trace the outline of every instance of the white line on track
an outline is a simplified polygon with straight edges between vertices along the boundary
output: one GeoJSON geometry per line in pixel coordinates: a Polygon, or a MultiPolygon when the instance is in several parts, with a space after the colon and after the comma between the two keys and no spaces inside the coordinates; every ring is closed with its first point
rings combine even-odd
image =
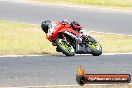
{"type": "Polygon", "coordinates": [[[45,55],[1,55],[0,57],[32,57],[43,56],[47,56],[45,55]]]}
{"type": "MultiPolygon", "coordinates": [[[[42,88],[40,87],[45,88],[53,88],[56,87],[54,88],[61,87],[72,87],[76,88],[79,87],[79,88],[81,87],[77,84],[73,85],[54,85],[40,86],[24,86],[24,87],[25,88],[42,88]]],[[[129,84],[125,83],[127,84],[85,84],[84,87],[88,86],[89,85],[98,86],[102,86],[115,85],[132,85],[132,83],[127,83],[129,84]]],[[[23,88],[23,87],[19,87],[19,88],[23,88]]],[[[13,87],[8,87],[11,88],[13,87]]],[[[83,86],[82,85],[82,87],[83,87],[83,86]]],[[[95,88],[96,88],[96,87],[95,86],[95,88]]]]}
{"type": "Polygon", "coordinates": [[[120,35],[132,36],[132,35],[123,34],[113,33],[101,32],[93,31],[89,31],[89,33],[92,32],[100,33],[101,35],[101,33],[108,34],[120,35]]]}
{"type": "MultiPolygon", "coordinates": [[[[86,32],[88,31],[84,29],[84,33],[89,34],[90,32],[94,32],[98,33],[102,34],[100,33],[108,34],[121,35],[132,36],[132,35],[124,34],[116,33],[112,33],[108,32],[110,33],[106,32],[96,31],[90,31],[86,32]]],[[[29,23],[25,22],[14,21],[10,20],[6,20],[4,21],[8,21],[16,23],[24,24],[28,24],[36,26],[40,26],[38,27],[42,28],[40,27],[41,23],[40,25],[38,24],[29,23]]]]}
{"type": "Polygon", "coordinates": [[[132,52],[128,53],[104,53],[101,55],[127,55],[132,54],[132,52]]]}
{"type": "MultiPolygon", "coordinates": [[[[125,34],[113,33],[104,32],[98,31],[90,31],[86,32],[88,31],[84,29],[84,33],[89,34],[90,32],[94,32],[98,33],[102,34],[100,33],[108,34],[121,35],[132,36],[132,35],[125,34]]],[[[39,26],[41,29],[40,25],[42,24],[38,25],[40,24],[35,24],[31,23],[21,22],[9,20],[4,20],[7,21],[8,21],[16,23],[24,24],[28,24],[36,26],[39,26]]]]}
{"type": "MultiPolygon", "coordinates": [[[[0,57],[38,57],[38,56],[50,56],[49,54],[45,54],[45,55],[2,55],[0,57]]],[[[103,53],[102,55],[129,55],[129,54],[132,54],[132,52],[131,53],[103,53]]],[[[91,55],[91,54],[76,54],[77,56],[82,55],[83,56],[83,55],[91,55]]],[[[52,55],[51,56],[52,56],[52,55]]]]}

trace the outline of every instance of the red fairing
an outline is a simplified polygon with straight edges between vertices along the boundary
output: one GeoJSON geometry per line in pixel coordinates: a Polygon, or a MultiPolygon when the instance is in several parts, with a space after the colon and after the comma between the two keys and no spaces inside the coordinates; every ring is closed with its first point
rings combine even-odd
{"type": "Polygon", "coordinates": [[[71,28],[69,27],[71,27],[70,24],[63,25],[59,22],[58,21],[57,26],[53,33],[52,34],[47,36],[47,38],[51,43],[53,41],[58,37],[59,33],[65,31],[70,32],[74,34],[79,37],[81,37],[79,33],[71,28]]]}

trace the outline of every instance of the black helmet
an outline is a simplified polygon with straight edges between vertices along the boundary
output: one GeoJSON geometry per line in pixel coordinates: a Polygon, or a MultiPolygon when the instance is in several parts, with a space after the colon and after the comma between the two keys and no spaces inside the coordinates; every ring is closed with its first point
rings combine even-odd
{"type": "Polygon", "coordinates": [[[78,22],[74,21],[72,21],[71,24],[72,29],[79,32],[82,28],[78,22]]]}
{"type": "Polygon", "coordinates": [[[48,28],[51,24],[51,21],[47,20],[45,21],[43,21],[41,25],[42,30],[46,33],[48,33],[48,28]]]}

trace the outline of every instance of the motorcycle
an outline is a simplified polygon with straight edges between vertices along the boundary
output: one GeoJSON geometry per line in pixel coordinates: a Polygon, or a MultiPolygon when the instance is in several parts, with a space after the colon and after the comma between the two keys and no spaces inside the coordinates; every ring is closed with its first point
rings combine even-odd
{"type": "Polygon", "coordinates": [[[98,56],[102,54],[102,47],[99,43],[98,41],[97,41],[92,37],[90,35],[83,40],[81,37],[82,37],[81,34],[74,30],[69,26],[71,25],[67,23],[63,24],[62,22],[57,22],[46,20],[47,21],[43,21],[41,25],[42,30],[46,33],[46,36],[49,41],[53,43],[52,44],[53,46],[57,46],[56,50],[57,52],[61,52],[67,56],[74,56],[76,54],[92,54],[94,56],[98,56]]]}

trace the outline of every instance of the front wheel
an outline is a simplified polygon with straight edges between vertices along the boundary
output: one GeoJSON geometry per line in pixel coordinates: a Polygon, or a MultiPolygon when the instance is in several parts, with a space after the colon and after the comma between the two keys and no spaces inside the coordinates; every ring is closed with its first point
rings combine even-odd
{"type": "Polygon", "coordinates": [[[61,52],[67,56],[74,56],[75,54],[75,50],[71,44],[69,43],[68,45],[67,41],[63,41],[63,39],[59,38],[58,37],[55,41],[55,42],[57,46],[61,51],[61,52]]]}

